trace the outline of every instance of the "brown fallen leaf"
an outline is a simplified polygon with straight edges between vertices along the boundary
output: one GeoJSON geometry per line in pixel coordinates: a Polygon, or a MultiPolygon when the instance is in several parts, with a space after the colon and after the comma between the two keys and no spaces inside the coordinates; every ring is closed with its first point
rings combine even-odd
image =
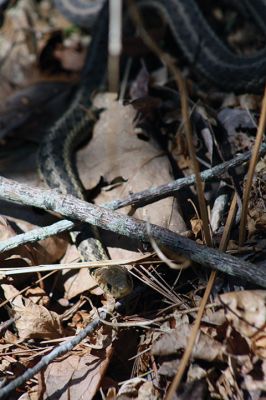
{"type": "Polygon", "coordinates": [[[261,358],[266,359],[266,331],[264,328],[262,331],[258,331],[258,332],[252,339],[252,348],[253,352],[261,358]]]}
{"type": "Polygon", "coordinates": [[[39,287],[35,287],[33,288],[29,288],[25,293],[25,297],[26,297],[32,301],[33,303],[42,305],[43,306],[47,306],[49,303],[49,298],[46,293],[45,290],[39,287]]]}
{"type": "MultiPolygon", "coordinates": [[[[176,329],[171,330],[170,332],[164,333],[155,341],[153,343],[151,347],[151,353],[156,356],[163,356],[172,355],[186,348],[188,339],[191,331],[191,326],[188,324],[180,324],[180,326],[176,329]]],[[[192,353],[192,357],[195,359],[199,359],[208,361],[219,360],[223,359],[224,348],[222,344],[202,332],[200,332],[192,353]]]]}
{"type": "Polygon", "coordinates": [[[81,356],[73,354],[68,355],[59,361],[51,363],[47,368],[44,374],[45,384],[44,399],[55,398],[58,400],[67,400],[71,399],[79,400],[84,399],[88,400],[93,399],[100,386],[101,381],[104,375],[112,353],[112,346],[110,345],[103,350],[93,350],[81,356]]]}
{"type": "Polygon", "coordinates": [[[253,291],[246,291],[227,293],[220,296],[220,300],[223,305],[225,305],[226,317],[236,331],[240,333],[247,341],[250,347],[257,356],[264,359],[266,358],[266,291],[262,290],[255,290],[253,291]]]}
{"type": "MultiPolygon", "coordinates": [[[[222,399],[227,399],[227,400],[235,398],[244,398],[242,397],[235,397],[236,389],[238,389],[236,386],[236,382],[235,377],[232,372],[231,368],[227,367],[223,372],[215,383],[216,388],[218,392],[222,399]]],[[[239,390],[238,390],[238,394],[239,394],[239,390]]]]}
{"type": "Polygon", "coordinates": [[[31,2],[29,1],[18,1],[16,5],[6,10],[5,15],[4,24],[1,31],[1,40],[0,59],[5,61],[1,63],[1,71],[2,77],[0,86],[1,100],[5,101],[7,94],[11,94],[12,86],[20,87],[25,86],[30,82],[39,77],[39,74],[37,66],[37,55],[34,38],[35,25],[36,21],[36,14],[31,2]]]}
{"type": "MultiPolygon", "coordinates": [[[[102,289],[98,287],[97,282],[93,279],[88,270],[83,268],[78,271],[72,273],[68,270],[64,270],[62,273],[62,283],[64,286],[64,298],[70,300],[75,297],[81,293],[88,291],[93,294],[97,295],[101,295],[103,293],[102,289]]],[[[80,255],[75,245],[69,245],[65,254],[60,263],[67,263],[76,262],[80,259],[80,255]]]]}
{"type": "Polygon", "coordinates": [[[219,296],[218,301],[225,306],[226,318],[241,335],[250,338],[262,329],[265,333],[266,315],[266,290],[257,290],[249,291],[245,291],[226,293],[219,296]]]}
{"type": "Polygon", "coordinates": [[[154,385],[150,382],[149,382],[142,378],[134,378],[124,383],[119,390],[117,396],[117,400],[122,400],[131,399],[133,398],[139,400],[154,400],[158,399],[159,394],[155,389],[154,385]]]}
{"type": "Polygon", "coordinates": [[[200,236],[202,235],[200,235],[203,230],[203,224],[201,219],[197,218],[194,218],[190,220],[191,226],[191,228],[196,238],[200,236]]]}
{"type": "MultiPolygon", "coordinates": [[[[34,265],[34,257],[33,253],[29,247],[25,246],[21,246],[15,250],[8,251],[0,254],[0,258],[2,267],[6,266],[10,266],[18,267],[19,265],[23,266],[27,266],[34,265]]],[[[8,220],[3,217],[0,217],[0,240],[6,240],[16,235],[16,233],[10,224],[8,220]]]]}
{"type": "Polygon", "coordinates": [[[263,361],[255,364],[248,374],[244,374],[244,378],[245,388],[251,392],[261,391],[265,391],[266,389],[266,360],[264,359],[263,361]]]}
{"type": "MultiPolygon", "coordinates": [[[[99,288],[97,283],[90,274],[88,270],[83,268],[76,273],[74,273],[64,281],[64,290],[65,288],[64,298],[69,300],[75,297],[81,293],[88,291],[96,295],[101,295],[104,291],[100,288],[99,288]]],[[[65,274],[69,274],[69,270],[66,270],[65,274]]]]}
{"type": "Polygon", "coordinates": [[[41,305],[38,305],[18,294],[18,290],[11,285],[3,284],[2,287],[6,300],[17,296],[12,300],[10,301],[11,309],[11,315],[16,318],[15,325],[20,339],[29,339],[29,338],[46,340],[58,338],[62,336],[62,329],[60,319],[58,314],[52,311],[50,311],[45,307],[41,305]]]}
{"type": "Polygon", "coordinates": [[[248,235],[250,240],[256,234],[265,232],[266,226],[266,157],[265,157],[259,161],[256,167],[256,171],[253,178],[253,182],[250,195],[249,204],[249,211],[247,216],[248,228],[248,235]]]}
{"type": "MultiPolygon", "coordinates": [[[[131,105],[124,106],[116,100],[114,94],[105,94],[96,96],[94,103],[97,108],[104,109],[99,120],[95,125],[93,138],[87,147],[80,151],[78,155],[78,164],[82,180],[87,188],[95,187],[101,176],[109,183],[118,177],[124,177],[120,185],[108,191],[102,191],[95,201],[99,205],[116,199],[125,197],[132,192],[136,192],[171,181],[172,179],[169,162],[166,156],[154,143],[152,139],[142,140],[137,134],[135,124],[137,112],[131,105]]],[[[176,232],[183,232],[187,229],[176,203],[171,197],[138,209],[133,216],[170,229],[176,232]]],[[[107,245],[110,244],[109,251],[112,257],[122,258],[130,256],[130,243],[126,246],[122,238],[111,245],[111,239],[107,237],[107,245]],[[120,246],[124,249],[119,250],[120,246]]],[[[127,214],[131,209],[127,206],[119,211],[127,214]]],[[[131,248],[135,252],[139,245],[134,244],[131,248]]]]}

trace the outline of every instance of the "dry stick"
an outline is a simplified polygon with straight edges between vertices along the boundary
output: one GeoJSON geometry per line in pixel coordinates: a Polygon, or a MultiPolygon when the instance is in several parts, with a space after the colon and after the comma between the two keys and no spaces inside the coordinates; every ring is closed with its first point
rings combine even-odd
{"type": "MultiPolygon", "coordinates": [[[[184,373],[189,360],[190,359],[200,326],[201,320],[206,307],[206,304],[210,295],[212,288],[216,278],[216,271],[212,271],[207,285],[202,299],[200,303],[199,309],[193,326],[191,331],[185,351],[180,362],[179,367],[174,379],[171,384],[166,396],[165,400],[171,400],[175,395],[184,373]]],[[[237,197],[235,193],[232,201],[223,233],[219,248],[220,250],[225,251],[227,246],[231,229],[235,218],[237,206],[237,197]]]]}
{"type": "Polygon", "coordinates": [[[107,318],[107,314],[105,311],[101,311],[98,317],[90,323],[73,338],[70,340],[65,342],[54,349],[50,353],[45,356],[32,368],[27,369],[22,375],[12,381],[2,388],[0,390],[0,399],[5,399],[9,395],[17,388],[33,377],[58,357],[63,355],[70,351],[84,339],[89,335],[93,333],[101,324],[101,320],[105,320],[107,318]]]}
{"type": "MultiPolygon", "coordinates": [[[[135,193],[122,200],[117,200],[104,204],[103,207],[115,210],[131,205],[135,208],[149,204],[171,196],[172,196],[183,188],[195,183],[195,175],[191,175],[191,176],[179,179],[169,183],[135,193]]],[[[0,253],[13,249],[21,245],[34,242],[45,239],[51,236],[73,229],[75,224],[71,221],[63,220],[55,223],[49,226],[34,229],[30,231],[2,241],[0,241],[0,253]]],[[[229,168],[233,168],[244,163],[250,159],[251,154],[250,150],[230,160],[216,166],[201,173],[201,181],[208,181],[218,177],[226,173],[229,168]]],[[[262,144],[260,150],[260,155],[263,156],[266,152],[266,144],[262,144]]]]}
{"type": "Polygon", "coordinates": [[[2,322],[0,325],[0,333],[2,336],[4,332],[20,318],[18,315],[17,317],[15,317],[11,318],[6,321],[2,322]]]}
{"type": "MultiPolygon", "coordinates": [[[[172,182],[165,184],[139,192],[133,194],[124,199],[120,200],[115,200],[111,202],[104,204],[103,207],[108,208],[115,210],[131,205],[135,208],[144,206],[168,197],[172,196],[185,187],[195,184],[195,175],[190,175],[189,177],[181,178],[172,182]]],[[[201,181],[208,181],[216,178],[226,173],[228,169],[233,168],[244,163],[249,160],[251,156],[251,152],[249,151],[237,156],[231,160],[227,161],[212,168],[204,171],[200,174],[201,181]]],[[[260,155],[263,156],[266,152],[266,145],[265,143],[260,146],[260,155]]]]}
{"type": "Polygon", "coordinates": [[[21,245],[24,245],[28,243],[33,243],[40,240],[43,240],[50,236],[56,235],[63,232],[73,229],[75,224],[73,222],[66,220],[61,220],[49,226],[37,228],[25,233],[17,235],[6,240],[0,241],[0,253],[11,250],[21,245]]]}
{"type": "Polygon", "coordinates": [[[262,108],[256,138],[248,171],[246,184],[244,188],[243,199],[243,204],[240,222],[239,235],[239,246],[242,247],[245,239],[246,224],[248,208],[249,196],[252,184],[253,177],[256,165],[258,160],[259,154],[259,150],[263,137],[265,129],[266,121],[266,86],[265,90],[262,103],[262,108]]]}
{"type": "MultiPolygon", "coordinates": [[[[147,232],[146,222],[135,218],[120,214],[117,212],[100,207],[75,198],[69,195],[62,195],[53,190],[44,190],[21,184],[15,181],[0,177],[0,198],[9,201],[56,212],[65,216],[71,219],[82,221],[127,237],[139,240],[143,242],[149,243],[149,236],[147,232]]],[[[263,269],[249,262],[241,260],[237,258],[206,246],[200,245],[193,241],[169,230],[150,223],[151,235],[157,242],[160,246],[165,246],[174,251],[180,252],[189,258],[205,267],[216,269],[231,275],[239,277],[264,287],[266,287],[266,275],[263,269]]]]}

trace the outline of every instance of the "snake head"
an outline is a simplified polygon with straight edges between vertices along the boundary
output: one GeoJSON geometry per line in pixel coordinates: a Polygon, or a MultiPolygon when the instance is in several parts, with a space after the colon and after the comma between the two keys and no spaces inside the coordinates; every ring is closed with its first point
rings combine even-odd
{"type": "Polygon", "coordinates": [[[122,298],[132,292],[133,286],[133,282],[131,277],[126,268],[121,266],[109,266],[111,267],[106,266],[106,267],[97,268],[91,272],[93,277],[104,292],[109,294],[116,299],[122,298]]]}

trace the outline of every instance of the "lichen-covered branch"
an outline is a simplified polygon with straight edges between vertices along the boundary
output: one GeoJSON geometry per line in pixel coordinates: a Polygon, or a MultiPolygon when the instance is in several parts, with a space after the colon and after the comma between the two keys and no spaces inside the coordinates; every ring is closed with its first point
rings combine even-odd
{"type": "MultiPolygon", "coordinates": [[[[117,212],[87,203],[68,195],[61,195],[57,192],[52,190],[44,190],[23,185],[15,181],[0,177],[0,198],[10,201],[59,213],[71,219],[82,221],[127,237],[145,242],[149,242],[149,236],[146,222],[128,216],[122,215],[117,212]]],[[[205,267],[212,268],[257,284],[266,288],[266,277],[265,270],[255,265],[214,249],[200,245],[169,230],[156,225],[150,224],[149,230],[151,235],[157,242],[160,246],[165,246],[174,251],[180,252],[195,262],[205,267]]]]}
{"type": "Polygon", "coordinates": [[[17,235],[5,240],[0,241],[0,253],[11,250],[19,246],[24,245],[28,243],[33,243],[37,241],[46,239],[48,237],[73,229],[74,223],[70,221],[66,220],[61,220],[51,225],[34,229],[25,233],[17,235]]]}
{"type": "MultiPolygon", "coordinates": [[[[104,206],[114,210],[131,205],[137,208],[146,205],[173,195],[183,188],[187,186],[193,185],[195,182],[195,175],[190,175],[190,176],[176,180],[167,184],[161,185],[157,187],[148,189],[141,192],[135,193],[129,196],[125,199],[120,200],[116,200],[104,205],[104,206]]],[[[230,160],[216,166],[210,169],[204,171],[200,174],[202,181],[208,181],[219,177],[225,174],[228,170],[244,163],[249,160],[252,152],[248,151],[230,160]]],[[[260,154],[262,157],[266,152],[266,143],[261,145],[260,154]]]]}

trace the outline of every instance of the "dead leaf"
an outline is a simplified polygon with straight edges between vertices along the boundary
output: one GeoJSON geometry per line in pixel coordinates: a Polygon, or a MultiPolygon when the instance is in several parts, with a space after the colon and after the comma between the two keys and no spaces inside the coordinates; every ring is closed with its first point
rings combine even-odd
{"type": "Polygon", "coordinates": [[[190,220],[191,226],[191,228],[196,238],[197,237],[201,234],[201,233],[203,229],[203,224],[201,219],[197,218],[194,218],[190,220]]]}
{"type": "MultiPolygon", "coordinates": [[[[95,106],[105,110],[96,124],[92,140],[89,145],[78,153],[78,167],[81,174],[81,178],[86,187],[95,187],[99,180],[99,176],[103,176],[106,182],[113,182],[116,177],[123,177],[124,181],[121,185],[107,192],[103,192],[94,200],[99,205],[120,198],[126,197],[129,193],[140,191],[152,186],[156,186],[172,180],[169,163],[167,157],[150,141],[141,140],[135,133],[135,122],[136,112],[131,105],[123,106],[115,100],[114,94],[97,95],[94,102],[95,106]]],[[[137,210],[134,216],[165,227],[177,232],[187,231],[186,226],[178,210],[178,206],[172,199],[168,198],[137,210]]],[[[112,257],[120,258],[129,257],[131,253],[127,252],[127,246],[121,237],[118,243],[110,244],[109,251],[112,257]],[[124,248],[118,251],[120,247],[124,248]]],[[[119,211],[123,213],[129,213],[129,207],[119,211]]],[[[107,246],[112,239],[107,237],[107,246]]]]}
{"type": "Polygon", "coordinates": [[[11,93],[12,85],[20,87],[25,85],[30,82],[39,75],[36,62],[37,58],[36,48],[34,45],[34,25],[36,21],[36,13],[35,15],[33,4],[30,0],[26,1],[19,1],[14,7],[10,7],[5,13],[4,25],[1,32],[1,44],[0,59],[4,61],[1,66],[1,73],[4,79],[1,79],[1,92],[2,100],[5,100],[6,95],[11,93]],[[11,83],[10,87],[3,86],[3,81],[11,83]]]}
{"type": "Polygon", "coordinates": [[[258,332],[252,339],[252,349],[257,356],[261,358],[266,359],[266,331],[265,329],[263,330],[258,332]]]}
{"type": "Polygon", "coordinates": [[[49,297],[48,297],[43,289],[39,287],[35,287],[33,288],[29,288],[25,293],[25,297],[26,297],[32,301],[33,303],[42,305],[43,306],[47,306],[49,303],[49,297]]]}
{"type": "Polygon", "coordinates": [[[256,334],[262,327],[265,331],[266,317],[266,290],[254,290],[252,291],[245,291],[226,293],[219,296],[218,300],[221,304],[225,306],[226,318],[239,333],[244,336],[249,338],[256,334]]]}
{"type": "MultiPolygon", "coordinates": [[[[64,281],[64,286],[65,292],[64,297],[69,300],[82,293],[88,291],[96,295],[100,295],[104,292],[98,285],[97,283],[90,274],[88,269],[83,268],[76,272],[75,272],[69,277],[64,281]]],[[[69,270],[67,270],[63,274],[69,274],[69,270]]]]}
{"type": "MultiPolygon", "coordinates": [[[[0,258],[2,267],[6,266],[12,267],[12,266],[16,267],[21,266],[21,267],[34,265],[34,253],[29,246],[20,246],[14,250],[3,252],[5,253],[0,254],[0,258]]],[[[6,240],[16,235],[16,233],[9,223],[9,221],[2,217],[0,217],[0,240],[6,240]]]]}
{"type": "Polygon", "coordinates": [[[133,398],[137,400],[154,400],[158,399],[158,393],[156,392],[152,382],[149,382],[142,378],[134,378],[124,383],[119,390],[118,394],[117,395],[117,400],[121,399],[122,400],[131,399],[133,398]]]}
{"type": "MultiPolygon", "coordinates": [[[[236,144],[236,137],[240,129],[244,132],[247,130],[252,130],[252,129],[256,130],[256,125],[250,113],[247,109],[243,110],[238,109],[234,108],[223,108],[218,114],[218,118],[219,122],[223,125],[225,129],[228,134],[229,140],[236,144]]],[[[239,148],[236,150],[243,150],[243,147],[239,148]]],[[[249,143],[250,145],[250,140],[249,143]]]]}
{"type": "Polygon", "coordinates": [[[235,397],[236,387],[235,389],[236,384],[235,377],[232,373],[232,371],[230,368],[226,368],[220,376],[216,383],[216,387],[222,399],[223,399],[229,400],[237,397],[235,397]]]}
{"type": "Polygon", "coordinates": [[[255,234],[265,232],[266,226],[266,171],[266,157],[265,157],[259,161],[256,167],[255,173],[253,178],[253,182],[249,198],[249,211],[247,216],[248,228],[248,235],[250,240],[255,234]]]}
{"type": "Polygon", "coordinates": [[[158,374],[164,377],[171,379],[175,376],[176,372],[178,369],[180,362],[179,358],[171,361],[163,361],[158,371],[158,374]]]}
{"type": "MultiPolygon", "coordinates": [[[[191,327],[187,324],[182,324],[176,329],[174,329],[169,332],[163,334],[155,341],[153,343],[151,347],[151,354],[158,356],[164,356],[176,354],[180,350],[182,350],[186,348],[189,335],[191,331],[191,327]]],[[[193,349],[192,355],[194,359],[200,359],[208,361],[219,360],[223,360],[223,355],[224,349],[222,345],[217,341],[200,331],[199,336],[193,349]]]]}
{"type": "Polygon", "coordinates": [[[62,336],[62,329],[59,316],[57,313],[48,310],[48,309],[41,305],[34,304],[31,300],[24,298],[20,295],[18,295],[18,291],[11,285],[2,284],[2,288],[7,299],[13,298],[16,294],[17,296],[12,300],[10,300],[12,316],[19,319],[14,322],[20,339],[32,338],[37,339],[43,339],[47,340],[57,338],[62,336]]]}
{"type": "Polygon", "coordinates": [[[244,374],[244,376],[245,388],[251,392],[256,391],[265,391],[266,389],[266,360],[261,361],[263,362],[257,362],[249,372],[248,374],[244,374]]]}
{"type": "MultiPolygon", "coordinates": [[[[101,295],[103,292],[101,288],[97,284],[97,283],[90,274],[88,269],[83,268],[78,271],[71,272],[68,270],[64,270],[62,273],[62,283],[64,286],[65,293],[64,294],[64,298],[70,300],[78,295],[87,291],[93,294],[97,295],[101,295]]],[[[66,253],[61,262],[65,264],[70,263],[76,262],[80,259],[80,255],[75,245],[69,245],[66,253]]]]}
{"type": "Polygon", "coordinates": [[[82,356],[80,356],[73,354],[69,355],[57,362],[56,361],[50,364],[45,371],[44,375],[45,381],[45,388],[44,399],[56,398],[58,400],[65,400],[72,399],[79,400],[84,399],[88,400],[93,399],[100,386],[101,381],[104,375],[112,353],[112,347],[111,345],[103,350],[94,350],[82,356]]]}

